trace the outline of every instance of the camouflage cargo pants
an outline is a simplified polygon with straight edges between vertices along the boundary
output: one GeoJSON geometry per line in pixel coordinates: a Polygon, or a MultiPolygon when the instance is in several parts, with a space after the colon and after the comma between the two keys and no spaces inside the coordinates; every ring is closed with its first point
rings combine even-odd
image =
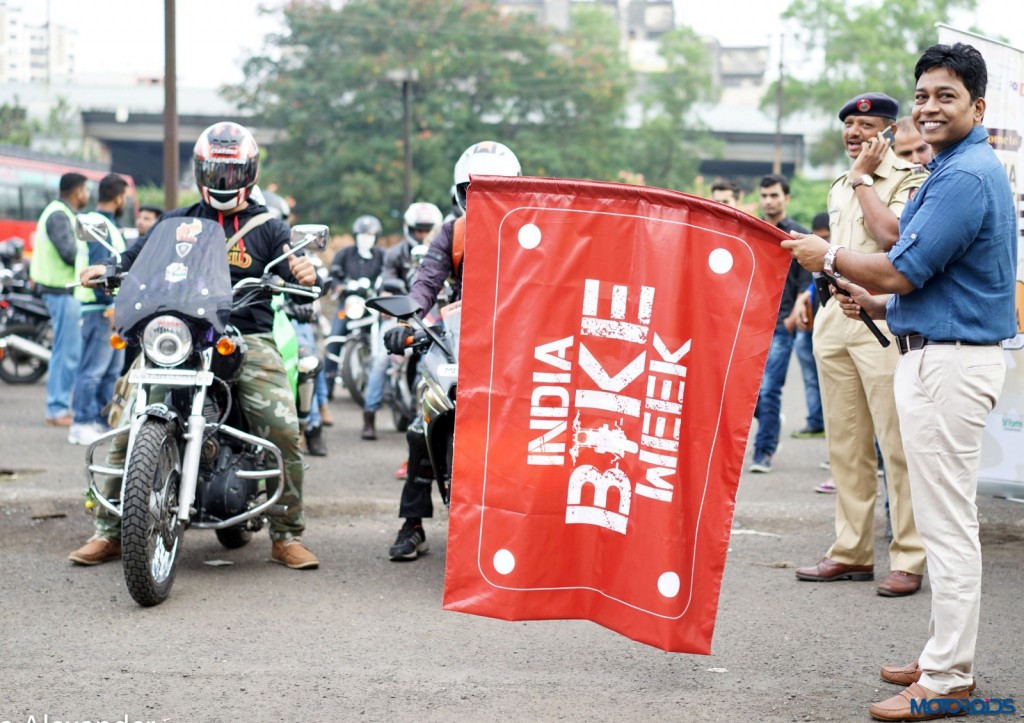
{"type": "MultiPolygon", "coordinates": [[[[274,540],[300,536],[306,526],[302,506],[303,458],[299,446],[299,430],[295,403],[280,354],[270,333],[244,336],[248,349],[238,386],[241,405],[252,433],[269,440],[281,450],[286,473],[285,488],[279,503],[288,507],[286,516],[270,518],[270,537],[274,540]]],[[[99,505],[94,525],[97,533],[112,539],[120,539],[120,519],[99,505]]],[[[127,435],[114,439],[107,456],[107,465],[120,467],[124,463],[127,435]]],[[[117,477],[100,477],[97,482],[101,492],[108,498],[120,498],[121,479],[117,477]]],[[[268,479],[268,491],[272,493],[277,482],[268,479]]]]}

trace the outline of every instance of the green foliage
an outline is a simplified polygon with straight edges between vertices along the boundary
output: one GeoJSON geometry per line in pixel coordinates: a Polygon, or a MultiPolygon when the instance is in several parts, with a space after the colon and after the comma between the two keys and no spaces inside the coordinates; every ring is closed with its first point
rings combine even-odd
{"type": "MultiPolygon", "coordinates": [[[[136,186],[139,206],[149,205],[164,208],[165,204],[165,194],[163,186],[150,185],[136,186]]],[[[179,189],[178,198],[178,206],[183,207],[191,205],[198,202],[200,198],[199,191],[193,188],[189,190],[185,191],[179,189]]]]}
{"type": "Polygon", "coordinates": [[[644,176],[647,183],[682,189],[690,185],[701,156],[710,147],[691,131],[687,115],[697,101],[711,96],[707,51],[692,33],[680,30],[665,36],[663,48],[670,71],[651,80],[645,99],[645,119],[641,129],[626,129],[626,97],[638,83],[619,48],[617,25],[600,7],[573,6],[571,29],[562,32],[540,25],[528,14],[500,14],[493,0],[350,0],[337,10],[324,3],[288,3],[282,9],[285,31],[269,38],[263,53],[245,63],[245,82],[224,92],[242,108],[255,114],[257,124],[286,130],[270,149],[260,182],[275,182],[285,194],[295,196],[302,218],[345,228],[360,214],[371,213],[385,220],[399,218],[403,199],[402,88],[388,73],[408,69],[414,71],[412,114],[413,197],[448,208],[453,167],[463,150],[476,141],[491,139],[506,143],[519,156],[525,174],[610,180],[644,176]]]}
{"type": "MultiPolygon", "coordinates": [[[[884,92],[900,101],[902,110],[910,111],[914,86],[913,69],[921,53],[937,41],[935,23],[948,21],[952,10],[974,10],[977,0],[887,0],[883,3],[860,0],[793,0],[782,16],[799,28],[796,38],[800,47],[816,53],[823,59],[822,72],[811,80],[802,81],[787,76],[784,83],[785,115],[804,110],[821,111],[833,119],[845,101],[860,93],[871,91],[884,92]]],[[[835,142],[811,151],[811,162],[833,160],[842,156],[842,147],[835,142]]],[[[774,103],[774,83],[762,102],[763,109],[774,103]]]]}
{"type": "Polygon", "coordinates": [[[787,215],[810,230],[813,217],[817,214],[827,210],[827,194],[832,182],[831,180],[817,181],[797,176],[790,180],[790,202],[787,207],[787,215]]]}
{"type": "Polygon", "coordinates": [[[0,105],[0,143],[17,146],[29,146],[32,139],[33,127],[26,115],[26,109],[19,104],[19,98],[15,96],[12,103],[4,102],[0,105]]]}

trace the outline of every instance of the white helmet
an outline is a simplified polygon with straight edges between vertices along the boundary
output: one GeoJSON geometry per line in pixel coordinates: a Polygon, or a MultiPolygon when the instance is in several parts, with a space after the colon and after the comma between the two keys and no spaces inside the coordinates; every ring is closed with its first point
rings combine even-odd
{"type": "Polygon", "coordinates": [[[522,172],[520,163],[514,153],[506,146],[500,143],[491,141],[483,141],[470,146],[461,156],[454,169],[454,179],[458,204],[464,211],[466,207],[466,191],[469,185],[471,175],[519,176],[522,172]]]}
{"type": "Polygon", "coordinates": [[[443,215],[439,208],[434,204],[422,202],[415,202],[408,207],[403,216],[405,238],[414,245],[422,242],[412,235],[414,231],[429,231],[443,222],[443,215]]]}

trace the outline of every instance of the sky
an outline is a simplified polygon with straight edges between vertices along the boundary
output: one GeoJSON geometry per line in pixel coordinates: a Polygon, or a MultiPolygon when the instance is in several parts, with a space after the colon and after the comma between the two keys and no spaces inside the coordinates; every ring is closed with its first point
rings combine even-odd
{"type": "MultiPolygon", "coordinates": [[[[7,0],[8,5],[21,5],[30,21],[44,22],[47,5],[54,20],[78,29],[77,64],[80,71],[87,74],[114,73],[155,77],[163,76],[163,0],[102,0],[103,12],[85,11],[80,0],[7,0]]],[[[279,30],[275,15],[260,15],[257,9],[263,6],[277,7],[281,0],[176,0],[178,48],[177,61],[180,87],[215,87],[242,81],[242,60],[262,48],[265,35],[279,30]]],[[[725,45],[768,44],[775,49],[782,26],[779,16],[791,0],[727,0],[718,3],[705,0],[675,0],[677,22],[693,27],[698,33],[717,37],[725,45]]],[[[979,0],[979,10],[962,18],[963,29],[972,25],[1007,36],[1013,45],[1024,49],[1024,3],[1020,0],[979,0]]]]}

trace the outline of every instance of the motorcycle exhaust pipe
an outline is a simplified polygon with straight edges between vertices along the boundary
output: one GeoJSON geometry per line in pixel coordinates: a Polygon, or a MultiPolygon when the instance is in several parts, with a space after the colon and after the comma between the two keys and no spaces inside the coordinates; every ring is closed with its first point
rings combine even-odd
{"type": "Polygon", "coordinates": [[[10,334],[0,338],[0,344],[41,360],[49,364],[51,360],[52,353],[51,350],[40,344],[15,334],[10,334]]]}

